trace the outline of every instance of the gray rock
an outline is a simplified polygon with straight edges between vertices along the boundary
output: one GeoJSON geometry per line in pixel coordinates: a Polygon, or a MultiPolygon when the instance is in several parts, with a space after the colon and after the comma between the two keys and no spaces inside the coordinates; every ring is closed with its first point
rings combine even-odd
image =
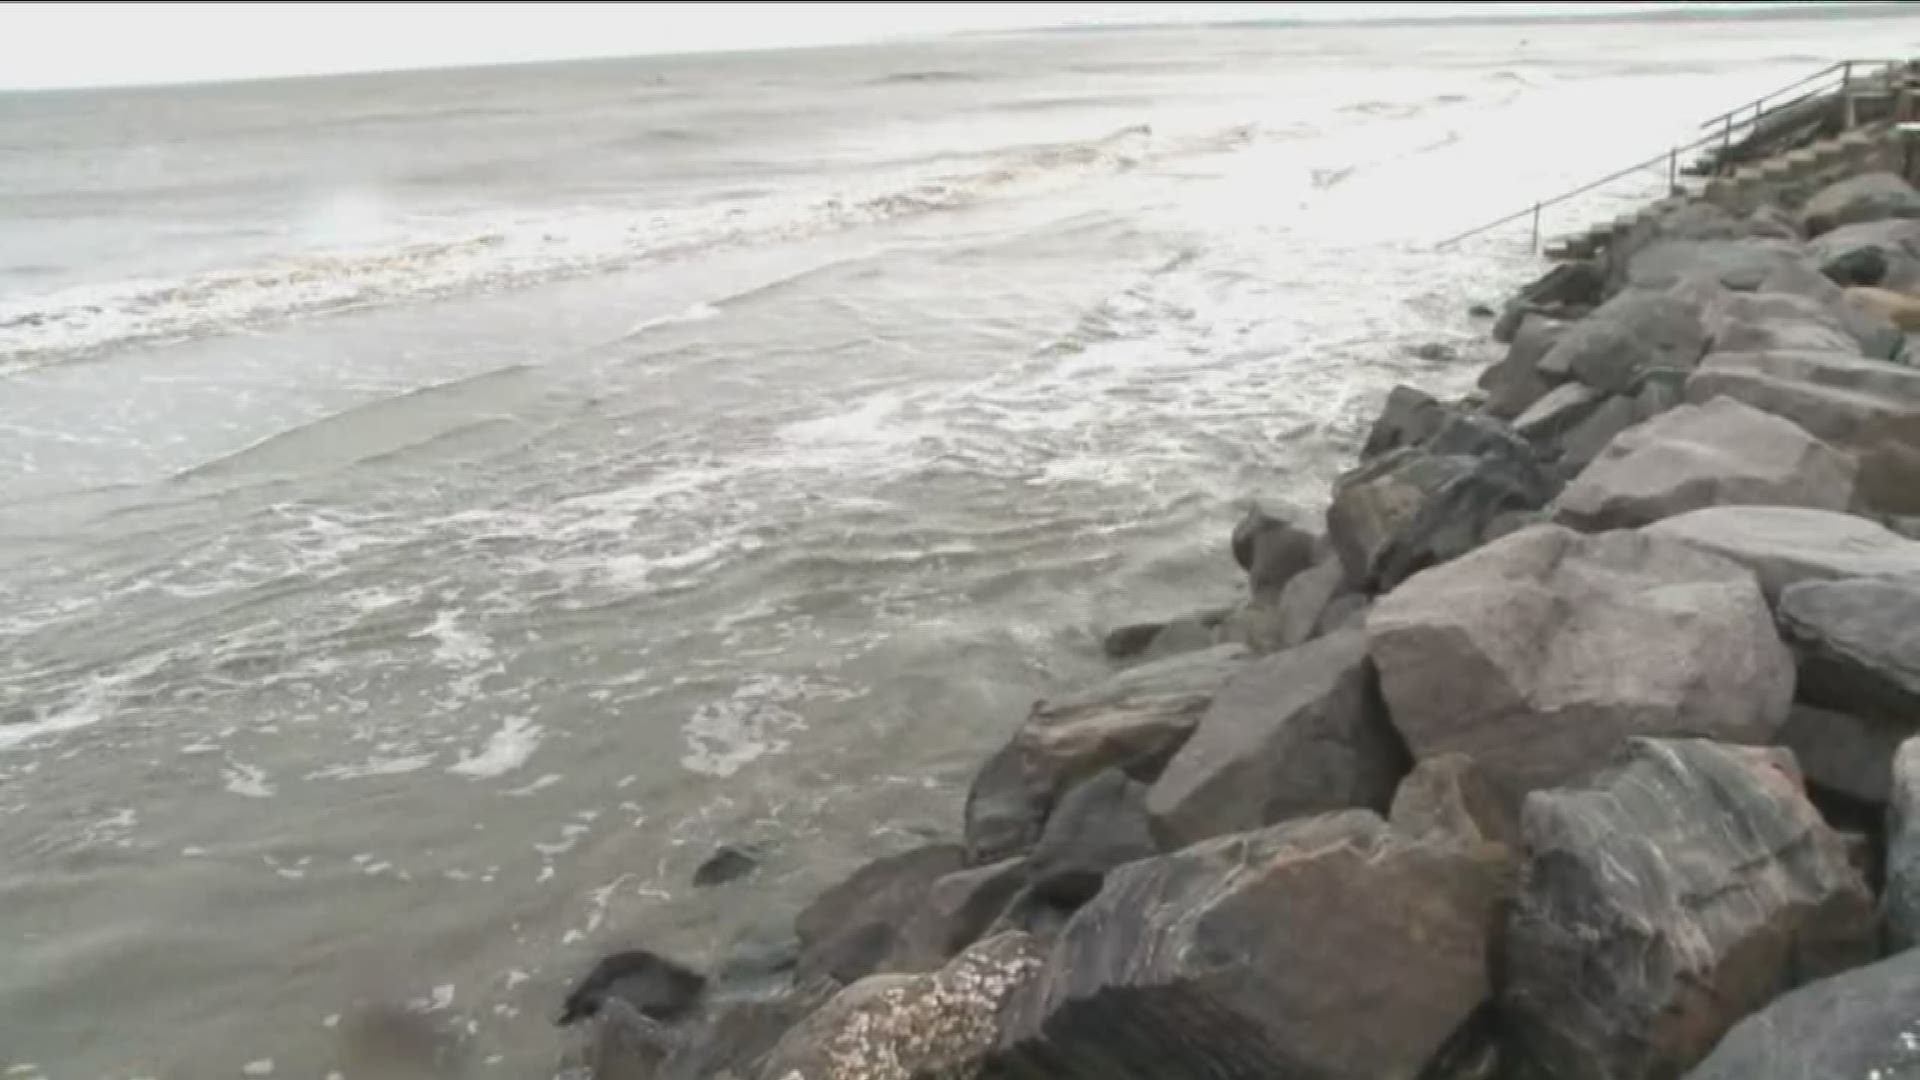
{"type": "Polygon", "coordinates": [[[1899,721],[1912,728],[1920,728],[1920,577],[1806,581],[1782,590],[1777,614],[1783,634],[1799,656],[1799,698],[1817,705],[1869,717],[1899,721]]]}
{"type": "Polygon", "coordinates": [[[1841,226],[1881,220],[1920,218],[1920,193],[1898,175],[1887,171],[1854,176],[1828,186],[1813,196],[1802,209],[1802,218],[1807,234],[1817,237],[1841,226]]]}
{"type": "Polygon", "coordinates": [[[1159,853],[1150,832],[1146,801],[1147,787],[1113,768],[1078,785],[1065,795],[1051,817],[1029,860],[1032,888],[1041,898],[1063,907],[1076,907],[1091,899],[1099,890],[1107,872],[1120,865],[1159,853]]]}
{"type": "Polygon", "coordinates": [[[1789,211],[1772,204],[1762,204],[1749,213],[1744,222],[1747,236],[1758,239],[1775,239],[1796,241],[1804,238],[1798,222],[1789,211]]]}
{"type": "Polygon", "coordinates": [[[1889,798],[1893,757],[1903,739],[1914,733],[1913,723],[1891,723],[1797,703],[1776,737],[1778,744],[1793,751],[1810,786],[1817,792],[1830,792],[1867,806],[1884,806],[1889,798]]]}
{"type": "Polygon", "coordinates": [[[1793,664],[1751,575],[1736,564],[1674,542],[1627,531],[1587,536],[1551,524],[1524,530],[1409,581],[1376,603],[1367,625],[1390,716],[1418,760],[1459,751],[1471,755],[1509,806],[1529,791],[1566,782],[1594,767],[1621,741],[1635,735],[1703,735],[1739,742],[1766,743],[1785,719],[1792,698],[1793,664]]]}
{"type": "Polygon", "coordinates": [[[1346,570],[1348,582],[1362,592],[1386,592],[1419,570],[1453,559],[1481,544],[1489,524],[1507,512],[1537,509],[1552,499],[1554,487],[1522,439],[1503,435],[1504,447],[1497,453],[1437,453],[1445,432],[1424,448],[1395,450],[1340,477],[1327,513],[1328,535],[1346,570]]]}
{"type": "Polygon", "coordinates": [[[1003,934],[972,946],[939,971],[925,974],[873,976],[848,987],[785,1034],[758,1069],[757,1080],[954,1080],[975,1075],[1001,1037],[1000,1018],[1008,1002],[1029,985],[1041,966],[1041,947],[1026,934],[1003,934]]]}
{"type": "Polygon", "coordinates": [[[876,970],[886,972],[921,972],[935,970],[976,941],[992,926],[1028,881],[1029,863],[1016,857],[986,866],[955,871],[934,880],[916,908],[906,916],[888,957],[876,970]]]}
{"type": "MultiPolygon", "coordinates": [[[[1846,292],[1831,277],[1809,263],[1795,262],[1784,265],[1770,274],[1761,287],[1760,294],[1790,294],[1803,299],[1818,312],[1818,321],[1839,331],[1863,354],[1874,359],[1894,360],[1903,354],[1905,342],[1903,332],[1883,314],[1848,303],[1846,292]]],[[[1716,348],[1726,349],[1731,346],[1716,344],[1716,348]]]]}
{"type": "Polygon", "coordinates": [[[1882,903],[1889,940],[1896,949],[1911,949],[1920,944],[1920,739],[1908,739],[1898,748],[1892,764],[1889,805],[1886,823],[1886,879],[1882,903]]]}
{"type": "Polygon", "coordinates": [[[1286,594],[1302,579],[1308,577],[1308,572],[1297,576],[1279,596],[1270,594],[1253,596],[1231,611],[1214,631],[1214,642],[1219,645],[1239,645],[1254,655],[1267,655],[1285,648],[1285,623],[1282,604],[1286,594]]]}
{"type": "Polygon", "coordinates": [[[1777,268],[1800,257],[1798,243],[1758,239],[1735,240],[1678,238],[1654,241],[1634,253],[1628,261],[1624,284],[1634,290],[1667,290],[1686,283],[1710,283],[1733,291],[1754,291],[1777,268]]]}
{"type": "Polygon", "coordinates": [[[964,850],[955,844],[932,844],[872,861],[810,903],[794,920],[800,947],[795,981],[805,983],[821,977],[848,984],[880,968],[897,947],[902,930],[922,906],[935,882],[963,868],[964,850]]]}
{"type": "Polygon", "coordinates": [[[1777,599],[1786,587],[1802,581],[1822,581],[1850,577],[1899,577],[1920,574],[1920,544],[1906,539],[1867,519],[1829,511],[1781,507],[1737,506],[1698,510],[1660,521],[1644,530],[1652,536],[1673,540],[1733,560],[1753,572],[1771,601],[1777,599]]]}
{"type": "Polygon", "coordinates": [[[1874,955],[1876,931],[1872,895],[1848,862],[1843,843],[1804,796],[1789,754],[1695,740],[1633,740],[1612,766],[1582,789],[1539,791],[1528,798],[1521,823],[1528,857],[1506,935],[1508,977],[1502,1001],[1514,1047],[1532,1072],[1565,1080],[1632,1080],[1677,1077],[1696,1064],[1733,1025],[1786,988],[1867,962],[1874,955]]]}
{"type": "Polygon", "coordinates": [[[1075,784],[1110,768],[1120,768],[1139,781],[1151,781],[1186,740],[1216,692],[1248,654],[1243,646],[1224,645],[1128,669],[1090,689],[1039,703],[1007,745],[990,758],[975,777],[965,805],[965,833],[969,862],[978,866],[1025,853],[1034,845],[1058,797],[1075,784]]]}
{"type": "Polygon", "coordinates": [[[1323,811],[1362,807],[1384,810],[1407,767],[1405,753],[1383,712],[1363,631],[1343,632],[1246,665],[1218,694],[1196,730],[1148,793],[1146,804],[1155,836],[1166,849],[1178,848],[1209,837],[1250,830],[1323,811]]]}
{"type": "Polygon", "coordinates": [[[798,964],[800,949],[797,937],[787,928],[761,926],[747,930],[732,941],[715,964],[712,979],[714,997],[735,1000],[749,999],[764,1000],[791,989],[792,975],[798,964]]]}
{"type": "Polygon", "coordinates": [[[1875,334],[1862,329],[1868,340],[1855,336],[1854,327],[1867,325],[1868,315],[1846,305],[1843,297],[1835,298],[1830,304],[1789,293],[1726,293],[1708,307],[1707,326],[1715,351],[1752,352],[1785,351],[1854,353],[1864,355],[1868,343],[1890,355],[1898,348],[1898,332],[1883,320],[1872,321],[1875,334]]]}
{"type": "Polygon", "coordinates": [[[1121,626],[1110,631],[1102,638],[1102,651],[1110,660],[1128,660],[1141,656],[1151,647],[1155,639],[1168,624],[1161,622],[1147,622],[1121,626]]]}
{"type": "Polygon", "coordinates": [[[1563,436],[1593,414],[1607,397],[1605,393],[1578,382],[1562,383],[1538,399],[1514,422],[1514,429],[1538,446],[1555,446],[1563,436]]]}
{"type": "Polygon", "coordinates": [[[1414,841],[1392,831],[1373,813],[1351,810],[1215,840],[1116,870],[1101,893],[1064,931],[1029,994],[1016,1001],[994,1075],[1047,1077],[1051,1080],[1268,1080],[1311,1076],[1320,1080],[1413,1080],[1469,1028],[1490,994],[1487,954],[1504,860],[1483,850],[1414,841]]]}
{"type": "Polygon", "coordinates": [[[1344,565],[1337,556],[1325,559],[1293,578],[1278,599],[1279,621],[1278,646],[1283,649],[1293,648],[1303,644],[1322,633],[1324,621],[1329,610],[1336,601],[1349,594],[1344,565]]]}
{"type": "Polygon", "coordinates": [[[1875,286],[1909,293],[1920,284],[1920,223],[1912,220],[1887,220],[1844,226],[1824,234],[1808,243],[1809,254],[1837,284],[1875,286]],[[1877,269],[1880,275],[1874,280],[1860,280],[1877,269]]]}
{"type": "Polygon", "coordinates": [[[1492,416],[1510,420],[1520,415],[1549,390],[1551,386],[1538,371],[1538,363],[1566,332],[1568,324],[1536,314],[1528,314],[1521,320],[1505,358],[1483,370],[1476,384],[1488,394],[1485,410],[1492,416]]]}
{"type": "Polygon", "coordinates": [[[1394,794],[1389,819],[1393,829],[1415,839],[1469,844],[1501,844],[1517,850],[1519,835],[1518,820],[1511,807],[1503,802],[1470,757],[1459,753],[1445,753],[1423,760],[1400,784],[1394,794]]]}
{"type": "Polygon", "coordinates": [[[1622,432],[1640,422],[1636,398],[1624,395],[1614,395],[1608,397],[1587,417],[1565,434],[1560,441],[1556,464],[1562,476],[1575,476],[1588,465],[1622,432]]]}
{"type": "Polygon", "coordinates": [[[1433,436],[1447,419],[1448,409],[1426,392],[1404,384],[1392,387],[1361,451],[1361,458],[1365,460],[1404,446],[1417,446],[1433,436]]]}
{"type": "Polygon", "coordinates": [[[733,845],[721,845],[695,871],[692,882],[696,888],[709,888],[735,881],[750,875],[759,868],[762,853],[756,848],[733,845]]]}
{"type": "Polygon", "coordinates": [[[1680,369],[1654,368],[1642,372],[1633,396],[1636,422],[1644,422],[1675,408],[1685,400],[1685,387],[1691,373],[1680,369]]]}
{"type": "Polygon", "coordinates": [[[1234,529],[1232,547],[1236,561],[1248,572],[1251,588],[1256,595],[1279,592],[1293,576],[1313,563],[1319,541],[1314,535],[1291,522],[1270,516],[1256,508],[1234,529]]]}
{"type": "Polygon", "coordinates": [[[1920,1034],[1914,1019],[1920,1015],[1920,952],[1908,952],[1794,990],[1734,1027],[1705,1060],[1687,1076],[1687,1080],[1904,1080],[1914,1075],[1915,1060],[1920,1054],[1920,1034]]]}
{"type": "Polygon", "coordinates": [[[1730,504],[1803,506],[1843,511],[1853,502],[1855,461],[1819,441],[1793,423],[1728,398],[1716,398],[1701,406],[1684,406],[1620,434],[1597,459],[1564,490],[1557,501],[1555,517],[1561,523],[1588,531],[1636,527],[1695,509],[1730,504]]]}
{"type": "Polygon", "coordinates": [[[1700,303],[1688,297],[1660,292],[1634,291],[1620,293],[1567,332],[1538,363],[1538,371],[1550,381],[1570,378],[1610,394],[1627,391],[1640,371],[1650,367],[1692,368],[1706,351],[1709,338],[1700,303]]]}

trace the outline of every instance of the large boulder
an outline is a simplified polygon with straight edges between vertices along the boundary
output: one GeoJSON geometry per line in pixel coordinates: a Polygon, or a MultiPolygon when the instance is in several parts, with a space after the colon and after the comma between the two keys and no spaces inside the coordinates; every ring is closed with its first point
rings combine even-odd
{"type": "Polygon", "coordinates": [[[1578,382],[1566,382],[1554,388],[1534,401],[1514,422],[1514,430],[1542,449],[1557,447],[1559,441],[1594,413],[1609,396],[1604,392],[1578,382]]]}
{"type": "Polygon", "coordinates": [[[1410,575],[1468,552],[1485,540],[1488,527],[1505,513],[1538,509],[1552,498],[1554,487],[1525,441],[1496,427],[1477,428],[1463,418],[1421,447],[1395,450],[1342,475],[1327,513],[1328,535],[1345,568],[1348,582],[1363,593],[1387,592],[1410,575]]]}
{"type": "Polygon", "coordinates": [[[1673,542],[1625,530],[1589,536],[1548,524],[1524,530],[1408,582],[1374,606],[1367,625],[1390,716],[1417,759],[1458,751],[1473,757],[1511,806],[1529,791],[1575,779],[1600,762],[1624,739],[1638,735],[1699,735],[1739,742],[1766,743],[1787,715],[1793,690],[1793,663],[1751,574],[1732,562],[1673,542]]]}
{"type": "Polygon", "coordinates": [[[1815,306],[1817,320],[1845,332],[1860,352],[1875,359],[1896,360],[1905,352],[1904,332],[1885,313],[1849,302],[1849,292],[1812,264],[1803,261],[1785,264],[1767,277],[1759,291],[1764,294],[1789,294],[1815,306]]]}
{"type": "Polygon", "coordinates": [[[1861,716],[1797,703],[1776,737],[1777,744],[1794,752],[1810,788],[1817,795],[1836,795],[1864,807],[1882,807],[1888,802],[1891,785],[1893,757],[1903,739],[1915,731],[1915,724],[1861,716]]]}
{"type": "Polygon", "coordinates": [[[1361,459],[1366,460],[1400,447],[1420,445],[1436,434],[1449,417],[1450,410],[1425,391],[1402,384],[1391,389],[1361,451],[1361,459]]]}
{"type": "Polygon", "coordinates": [[[1336,603],[1350,594],[1344,565],[1336,554],[1294,577],[1278,599],[1279,622],[1277,643],[1280,648],[1294,648],[1326,632],[1336,603]]]}
{"type": "Polygon", "coordinates": [[[1293,817],[1360,806],[1384,811],[1406,766],[1403,748],[1383,712],[1364,631],[1348,630],[1246,665],[1218,694],[1196,730],[1148,793],[1147,808],[1156,837],[1165,848],[1176,848],[1214,836],[1257,829],[1293,817]]]}
{"type": "Polygon", "coordinates": [[[1642,406],[1637,397],[1616,393],[1605,398],[1593,412],[1567,432],[1561,439],[1555,464],[1557,473],[1564,477],[1576,476],[1597,458],[1615,438],[1642,420],[1640,413],[1642,406]]]}
{"type": "Polygon", "coordinates": [[[1672,540],[1733,560],[1753,572],[1770,599],[1777,599],[1786,587],[1802,581],[1860,577],[1902,577],[1920,574],[1920,545],[1864,518],[1829,511],[1787,507],[1733,506],[1697,510],[1663,520],[1645,529],[1648,535],[1672,540]]]}
{"type": "Polygon", "coordinates": [[[1906,292],[1920,286],[1920,220],[1885,220],[1844,226],[1823,234],[1808,244],[1809,254],[1820,263],[1823,273],[1842,286],[1875,286],[1906,292]]]}
{"type": "Polygon", "coordinates": [[[1400,784],[1394,794],[1389,817],[1393,829],[1410,837],[1469,844],[1498,844],[1517,849],[1519,834],[1517,818],[1510,806],[1503,802],[1473,760],[1464,754],[1447,753],[1423,760],[1400,784]]]}
{"type": "Polygon", "coordinates": [[[1629,390],[1640,371],[1653,367],[1692,368],[1705,352],[1710,338],[1700,302],[1693,297],[1663,292],[1636,290],[1621,293],[1569,330],[1539,361],[1538,370],[1548,380],[1572,379],[1612,394],[1629,390]]]}
{"type": "Polygon", "coordinates": [[[1760,239],[1698,239],[1674,238],[1656,240],[1634,251],[1628,259],[1623,283],[1631,290],[1665,291],[1686,284],[1714,286],[1734,291],[1755,292],[1772,272],[1799,257],[1798,243],[1760,239]]]}
{"type": "Polygon", "coordinates": [[[1815,194],[1802,208],[1802,219],[1808,234],[1817,237],[1839,227],[1873,221],[1920,218],[1920,194],[1903,178],[1889,171],[1854,176],[1832,184],[1815,194]]]}
{"type": "Polygon", "coordinates": [[[1232,535],[1231,546],[1235,559],[1248,574],[1251,590],[1257,595],[1276,595],[1294,575],[1313,564],[1319,539],[1300,526],[1255,508],[1236,527],[1232,535]]]}
{"type": "Polygon", "coordinates": [[[1624,432],[1561,493],[1556,505],[1555,520],[1587,531],[1636,527],[1694,509],[1723,504],[1789,505],[1846,511],[1854,496],[1855,460],[1820,442],[1793,423],[1728,398],[1716,398],[1701,406],[1684,406],[1624,432]]]}
{"type": "Polygon", "coordinates": [[[755,1072],[757,1080],[942,1080],[975,1076],[1001,1037],[1001,1018],[1009,1001],[1031,982],[1041,966],[1041,947],[1027,935],[1008,932],[970,947],[938,971],[919,975],[880,975],[850,985],[784,1035],[755,1072]]]}
{"type": "Polygon", "coordinates": [[[1065,930],[1030,992],[1014,1005],[998,1075],[1047,1077],[1051,1080],[1268,1080],[1312,1076],[1321,1080],[1413,1080],[1466,1031],[1489,997],[1488,949],[1504,877],[1500,850],[1419,841],[1397,834],[1372,812],[1346,811],[1217,839],[1114,871],[1103,891],[1065,930]]]}
{"type": "Polygon", "coordinates": [[[980,938],[1026,885],[1029,877],[1027,860],[1015,858],[984,866],[957,870],[933,881],[914,910],[907,914],[888,957],[876,970],[891,972],[920,972],[934,970],[980,938]]]}
{"type": "Polygon", "coordinates": [[[936,882],[963,868],[964,851],[955,844],[932,844],[871,861],[842,882],[826,890],[795,917],[795,929],[801,948],[795,975],[796,982],[803,983],[826,977],[847,984],[879,969],[900,944],[902,930],[919,911],[936,882]]]}
{"type": "Polygon", "coordinates": [[[1538,363],[1567,330],[1569,324],[1530,312],[1521,321],[1504,358],[1483,370],[1477,384],[1488,395],[1483,409],[1492,416],[1510,420],[1520,415],[1551,388],[1538,371],[1538,363]]]}
{"type": "Polygon", "coordinates": [[[1534,1074],[1565,1080],[1648,1080],[1677,1077],[1700,1060],[1732,1025],[1792,986],[1871,960],[1877,940],[1872,894],[1849,863],[1843,842],[1804,795],[1790,756],[1775,750],[1733,747],[1700,740],[1633,740],[1612,766],[1583,788],[1537,792],[1528,798],[1521,823],[1527,856],[1506,937],[1507,982],[1502,999],[1513,1046],[1534,1074]]]}
{"type": "Polygon", "coordinates": [[[1909,739],[1899,747],[1892,764],[1889,808],[1886,823],[1886,878],[1883,901],[1888,937],[1896,948],[1911,949],[1920,944],[1920,739],[1909,739]]]}
{"type": "Polygon", "coordinates": [[[1899,721],[1920,729],[1920,577],[1806,581],[1783,589],[1778,606],[1779,625],[1800,658],[1799,694],[1802,700],[1824,707],[1899,721]]]}
{"type": "Polygon", "coordinates": [[[1920,1015],[1920,952],[1908,952],[1796,989],[1737,1025],[1685,1080],[1908,1080],[1920,1055],[1920,1032],[1916,1031],[1915,1017],[1920,1015]]]}
{"type": "Polygon", "coordinates": [[[1889,357],[1898,346],[1897,334],[1884,319],[1865,325],[1866,314],[1847,308],[1843,297],[1835,296],[1828,302],[1783,292],[1725,293],[1708,306],[1707,325],[1715,351],[1740,352],[1797,351],[1864,355],[1870,346],[1880,351],[1882,358],[1889,357]],[[1854,333],[1857,328],[1866,340],[1854,333]]]}
{"type": "Polygon", "coordinates": [[[972,782],[965,805],[965,840],[969,861],[978,866],[1026,853],[1036,842],[1057,799],[1075,784],[1110,768],[1118,768],[1139,781],[1152,781],[1185,741],[1221,686],[1248,654],[1244,646],[1228,644],[1127,669],[1093,688],[1038,703],[1007,745],[990,757],[972,782]]]}
{"type": "Polygon", "coordinates": [[[1053,812],[1029,860],[1032,888],[1040,898],[1063,907],[1075,907],[1092,898],[1099,890],[1107,872],[1120,865],[1157,854],[1146,807],[1147,787],[1117,769],[1111,769],[1071,789],[1053,812]]]}

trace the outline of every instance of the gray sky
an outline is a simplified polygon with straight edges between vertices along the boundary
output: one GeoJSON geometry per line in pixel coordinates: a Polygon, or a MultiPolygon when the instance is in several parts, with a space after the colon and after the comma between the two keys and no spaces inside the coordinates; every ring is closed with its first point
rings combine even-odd
{"type": "Polygon", "coordinates": [[[905,3],[883,4],[664,3],[611,5],[572,3],[428,4],[208,3],[0,3],[0,88],[31,88],[160,83],[621,55],[823,44],[964,31],[1089,23],[1182,21],[1267,16],[1429,15],[1513,9],[1695,6],[1663,3],[1600,4],[1406,3],[905,3]]]}

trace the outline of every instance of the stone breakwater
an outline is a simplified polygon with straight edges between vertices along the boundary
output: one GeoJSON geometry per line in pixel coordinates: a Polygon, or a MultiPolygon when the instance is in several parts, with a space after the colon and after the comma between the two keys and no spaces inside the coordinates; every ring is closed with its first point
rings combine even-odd
{"type": "Polygon", "coordinates": [[[1920,623],[1920,371],[1907,363],[1920,275],[1920,193],[1890,174],[1838,182],[1797,206],[1680,205],[1592,261],[1560,265],[1509,303],[1491,330],[1509,348],[1463,402],[1397,388],[1318,521],[1251,514],[1224,545],[1248,576],[1247,597],[1233,609],[1117,629],[1106,643],[1119,668],[1104,683],[1036,705],[974,779],[957,836],[866,865],[799,914],[789,973],[756,993],[728,993],[723,975],[688,1018],[665,1024],[620,1007],[604,1010],[579,1057],[594,1076],[658,1080],[1305,1080],[1877,1078],[1920,1074],[1920,814],[1920,623]]]}

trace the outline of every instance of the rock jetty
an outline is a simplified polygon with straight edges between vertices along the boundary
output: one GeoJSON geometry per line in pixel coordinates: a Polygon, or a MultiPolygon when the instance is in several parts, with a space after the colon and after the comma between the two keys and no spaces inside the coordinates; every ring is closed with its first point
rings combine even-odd
{"type": "Polygon", "coordinates": [[[1736,216],[1706,202],[1683,205],[1590,262],[1562,264],[1510,302],[1492,329],[1510,347],[1461,402],[1396,388],[1318,522],[1252,513],[1222,545],[1249,577],[1238,608],[1119,629],[1106,644],[1118,667],[1105,681],[1036,705],[978,770],[954,837],[866,865],[798,914],[792,985],[769,999],[710,998],[695,1016],[665,1022],[604,1009],[597,1075],[642,1080],[1754,1080],[1920,1075],[1920,929],[1920,540],[1920,379],[1891,295],[1920,286],[1920,192],[1880,173],[1736,216]]]}

